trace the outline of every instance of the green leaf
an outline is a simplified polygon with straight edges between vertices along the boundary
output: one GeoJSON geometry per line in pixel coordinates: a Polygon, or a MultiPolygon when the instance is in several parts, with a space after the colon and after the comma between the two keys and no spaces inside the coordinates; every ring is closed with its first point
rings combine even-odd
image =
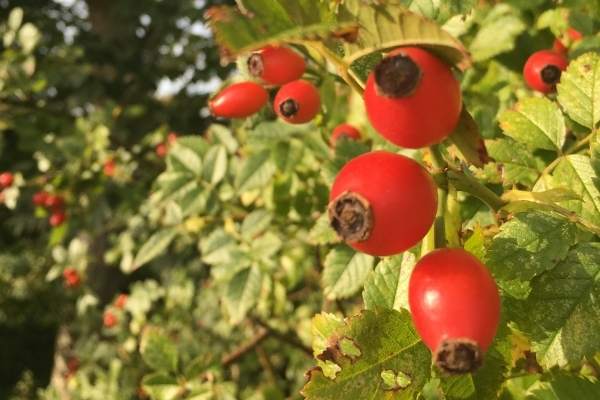
{"type": "MultiPolygon", "coordinates": [[[[414,45],[423,46],[429,48],[441,56],[450,63],[465,66],[469,65],[469,56],[462,44],[434,22],[407,10],[400,1],[390,1],[380,4],[366,3],[360,0],[345,0],[339,15],[349,14],[351,19],[355,19],[358,26],[358,35],[352,43],[345,41],[341,43],[345,60],[349,65],[375,51],[395,48],[401,46],[414,45]]],[[[340,43],[330,44],[333,49],[337,49],[340,43]]]]}
{"type": "Polygon", "coordinates": [[[228,153],[231,154],[235,153],[238,149],[239,145],[236,139],[228,128],[222,125],[216,124],[212,124],[208,130],[208,134],[214,137],[215,139],[226,147],[228,153]]]}
{"type": "Polygon", "coordinates": [[[600,305],[597,300],[600,296],[600,243],[590,243],[579,245],[569,252],[568,257],[552,270],[533,280],[531,294],[527,299],[518,303],[519,307],[515,312],[515,320],[519,328],[532,342],[532,347],[536,354],[541,365],[547,368],[557,365],[563,367],[568,365],[575,366],[580,364],[584,356],[600,353],[600,305]]]}
{"type": "Polygon", "coordinates": [[[340,241],[335,231],[331,226],[327,213],[323,213],[317,220],[312,228],[309,233],[309,238],[310,242],[316,245],[322,245],[336,243],[340,241]]]}
{"type": "Polygon", "coordinates": [[[488,161],[486,146],[480,134],[478,125],[477,124],[469,113],[463,104],[463,107],[458,125],[449,137],[450,142],[455,146],[466,161],[476,166],[481,167],[488,161]]]}
{"type": "Polygon", "coordinates": [[[593,382],[583,377],[564,373],[554,373],[549,381],[543,381],[536,384],[529,390],[527,399],[538,400],[571,400],[596,399],[600,398],[600,382],[597,381],[593,382]]]}
{"type": "Polygon", "coordinates": [[[40,32],[33,24],[29,23],[25,23],[19,31],[18,35],[18,39],[23,49],[24,53],[28,54],[32,52],[37,45],[42,36],[40,32]]]}
{"type": "Polygon", "coordinates": [[[140,352],[142,357],[146,364],[156,371],[163,372],[174,372],[177,370],[178,358],[178,353],[177,348],[173,342],[165,335],[156,329],[144,329],[140,344],[140,352]]]}
{"type": "Polygon", "coordinates": [[[392,257],[385,258],[378,263],[373,273],[369,275],[364,285],[363,298],[366,309],[372,309],[377,307],[394,309],[399,310],[403,308],[408,310],[408,282],[416,261],[415,257],[412,253],[406,252],[404,254],[392,257]]]}
{"type": "Polygon", "coordinates": [[[178,140],[169,148],[168,157],[171,164],[172,162],[172,167],[177,171],[189,172],[195,176],[201,176],[202,172],[202,160],[200,155],[190,147],[184,146],[180,140],[178,140]]]}
{"type": "Polygon", "coordinates": [[[222,145],[212,146],[206,155],[204,162],[203,173],[202,173],[204,180],[214,185],[220,182],[226,176],[228,160],[226,147],[222,145]]]}
{"type": "Polygon", "coordinates": [[[489,154],[501,167],[503,181],[505,185],[511,185],[522,184],[529,187],[534,185],[545,165],[543,161],[533,155],[524,145],[508,138],[487,141],[486,144],[489,154]]]}
{"type": "Polygon", "coordinates": [[[337,327],[326,341],[328,347],[316,357],[323,361],[329,361],[340,367],[335,379],[328,379],[320,368],[311,369],[307,374],[308,380],[301,393],[309,400],[370,399],[411,399],[415,398],[429,377],[431,359],[429,350],[423,345],[414,329],[408,311],[379,310],[365,310],[361,314],[346,321],[345,325],[337,327]],[[381,374],[385,371],[404,377],[401,382],[408,385],[403,389],[392,391],[387,389],[381,374]],[[346,353],[340,345],[340,340],[351,341],[354,347],[360,351],[360,355],[346,353]]]}
{"type": "Polygon", "coordinates": [[[570,63],[566,71],[562,72],[560,82],[557,86],[558,96],[558,100],[571,119],[584,126],[591,129],[595,127],[600,120],[600,55],[595,53],[586,53],[570,63]]]}
{"type": "Polygon", "coordinates": [[[264,151],[253,155],[244,161],[239,170],[235,181],[235,185],[240,193],[253,189],[260,188],[267,184],[275,171],[275,167],[270,160],[270,151],[264,151]]]}
{"type": "Polygon", "coordinates": [[[274,42],[283,41],[298,41],[304,39],[318,40],[326,37],[333,32],[342,31],[353,26],[353,23],[342,23],[337,21],[325,2],[315,2],[311,0],[288,1],[284,0],[253,0],[241,2],[246,16],[233,7],[222,6],[211,8],[206,14],[217,41],[222,48],[222,52],[229,56],[233,56],[253,50],[274,42]]]}
{"type": "Polygon", "coordinates": [[[163,400],[174,400],[180,397],[179,395],[182,389],[178,384],[177,380],[173,377],[159,373],[155,373],[144,376],[142,380],[142,386],[144,390],[152,399],[163,400]]]}
{"type": "Polygon", "coordinates": [[[491,11],[481,23],[481,28],[477,33],[470,46],[470,51],[473,57],[474,61],[481,61],[489,59],[499,54],[511,51],[515,46],[516,39],[520,34],[526,30],[527,26],[518,14],[509,6],[505,4],[499,4],[491,11]]]}
{"type": "Polygon", "coordinates": [[[147,263],[162,253],[169,245],[176,236],[178,232],[177,228],[165,228],[152,235],[140,249],[134,259],[133,268],[136,269],[147,263]]]}
{"type": "Polygon", "coordinates": [[[13,31],[17,31],[21,25],[23,20],[24,13],[22,8],[18,7],[16,7],[11,10],[9,15],[8,17],[7,26],[9,30],[13,31]]]}
{"type": "Polygon", "coordinates": [[[543,213],[529,212],[516,215],[513,219],[502,225],[500,233],[494,237],[487,252],[485,262],[502,288],[506,290],[515,297],[527,296],[530,279],[540,274],[555,267],[567,254],[569,249],[576,241],[577,231],[575,225],[565,220],[543,213]],[[516,287],[511,289],[510,281],[518,281],[516,287]]]}
{"type": "Polygon", "coordinates": [[[259,209],[252,212],[245,217],[241,227],[241,234],[244,239],[249,241],[266,230],[270,226],[272,219],[272,215],[267,211],[263,209],[259,209]]]}
{"type": "Polygon", "coordinates": [[[568,209],[575,212],[582,218],[596,225],[600,225],[600,192],[596,184],[598,177],[592,165],[592,161],[589,157],[582,155],[568,155],[562,159],[554,171],[552,183],[553,187],[564,187],[570,190],[578,196],[581,200],[571,200],[558,203],[568,209]]]}
{"type": "Polygon", "coordinates": [[[218,228],[212,232],[200,242],[200,249],[203,261],[208,264],[230,264],[237,260],[240,252],[237,241],[230,235],[222,229],[218,228]]]}
{"type": "Polygon", "coordinates": [[[566,132],[564,117],[556,104],[545,98],[532,97],[521,100],[515,107],[514,110],[508,110],[502,113],[499,117],[501,127],[506,135],[511,137],[517,141],[526,144],[532,148],[560,151],[565,142],[566,132]]]}
{"type": "Polygon", "coordinates": [[[225,302],[230,318],[231,324],[238,324],[245,318],[249,310],[255,305],[260,293],[262,280],[262,275],[260,269],[255,266],[238,272],[231,280],[228,285],[225,298],[225,302]]]}
{"type": "Polygon", "coordinates": [[[369,273],[371,272],[374,258],[365,254],[355,252],[351,249],[345,246],[338,246],[331,251],[327,256],[324,262],[323,283],[325,295],[330,299],[340,299],[350,297],[361,289],[369,273]]]}

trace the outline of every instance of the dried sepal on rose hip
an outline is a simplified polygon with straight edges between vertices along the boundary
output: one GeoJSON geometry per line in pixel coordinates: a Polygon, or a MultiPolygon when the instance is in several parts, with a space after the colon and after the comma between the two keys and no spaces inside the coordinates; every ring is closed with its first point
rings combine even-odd
{"type": "Polygon", "coordinates": [[[212,114],[218,117],[227,118],[246,118],[258,112],[268,102],[268,93],[262,86],[254,82],[247,81],[232,84],[228,86],[215,95],[209,102],[209,108],[212,114]]]}
{"type": "Polygon", "coordinates": [[[557,84],[560,80],[562,72],[568,67],[568,60],[564,55],[551,50],[541,50],[532,54],[527,60],[524,66],[523,72],[524,78],[528,86],[534,90],[544,93],[550,93],[554,91],[557,84]]]}
{"type": "Polygon", "coordinates": [[[303,57],[289,47],[279,46],[267,46],[251,54],[247,61],[248,71],[254,77],[260,79],[267,84],[276,85],[281,85],[301,78],[305,71],[306,67],[306,63],[303,57]]]}
{"type": "Polygon", "coordinates": [[[448,374],[459,374],[473,372],[481,365],[483,356],[494,339],[500,318],[500,297],[494,280],[486,267],[475,257],[463,249],[438,249],[422,257],[416,265],[411,275],[409,283],[409,306],[416,329],[423,341],[434,354],[434,363],[442,371],[448,374]]]}
{"type": "Polygon", "coordinates": [[[417,47],[402,47],[393,51],[382,60],[369,75],[364,94],[364,100],[369,120],[377,132],[394,144],[408,148],[420,148],[441,142],[452,133],[458,123],[462,107],[462,97],[458,80],[454,76],[450,66],[428,51],[417,47]]]}
{"type": "Polygon", "coordinates": [[[278,116],[287,122],[293,124],[299,124],[309,122],[319,113],[321,104],[320,95],[317,88],[311,83],[305,80],[296,80],[282,86],[277,93],[274,102],[274,110],[278,116]]]}
{"type": "Polygon", "coordinates": [[[360,140],[361,136],[360,132],[357,128],[350,124],[346,123],[342,123],[335,127],[330,138],[330,145],[334,147],[339,139],[344,138],[351,140],[360,140]]]}
{"type": "Polygon", "coordinates": [[[343,167],[336,177],[331,190],[328,212],[331,225],[341,239],[358,251],[378,256],[386,256],[401,253],[418,243],[426,234],[434,222],[437,206],[437,193],[434,181],[424,168],[413,160],[404,156],[384,151],[374,151],[354,158],[343,167]]]}

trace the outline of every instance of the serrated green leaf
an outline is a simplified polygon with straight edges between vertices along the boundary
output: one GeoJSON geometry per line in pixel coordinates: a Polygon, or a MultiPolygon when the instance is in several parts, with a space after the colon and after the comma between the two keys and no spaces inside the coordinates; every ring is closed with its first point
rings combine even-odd
{"type": "Polygon", "coordinates": [[[173,377],[159,373],[155,373],[144,376],[142,380],[142,386],[147,394],[153,399],[168,400],[174,400],[178,398],[182,389],[178,384],[177,380],[173,377]]]}
{"type": "Polygon", "coordinates": [[[467,110],[464,104],[459,121],[457,126],[449,137],[450,142],[458,149],[464,160],[476,166],[481,167],[488,161],[487,151],[486,146],[480,134],[479,127],[467,110]]]}
{"type": "Polygon", "coordinates": [[[530,147],[536,149],[543,149],[560,151],[565,142],[566,132],[564,117],[556,104],[545,98],[532,97],[521,100],[515,107],[514,110],[508,110],[502,113],[499,117],[501,127],[506,135],[511,137],[517,141],[526,144],[530,147]]]}
{"type": "Polygon", "coordinates": [[[250,240],[257,235],[261,233],[268,228],[271,223],[272,219],[272,214],[266,210],[260,209],[252,212],[245,217],[241,227],[241,233],[242,237],[246,240],[250,240]]]}
{"type": "Polygon", "coordinates": [[[228,128],[222,125],[216,124],[212,124],[208,130],[208,134],[213,136],[216,140],[226,147],[228,153],[231,154],[235,153],[238,149],[239,145],[236,139],[228,128]]]}
{"type": "Polygon", "coordinates": [[[148,366],[159,372],[174,372],[177,370],[178,360],[178,353],[177,348],[173,342],[165,335],[156,329],[146,329],[143,333],[140,344],[140,352],[143,359],[148,366]]]}
{"type": "Polygon", "coordinates": [[[345,246],[340,246],[333,249],[327,256],[324,262],[324,269],[322,279],[325,295],[330,299],[340,299],[350,297],[361,289],[369,273],[372,271],[374,257],[364,254],[355,252],[351,249],[345,246]]]}
{"type": "Polygon", "coordinates": [[[325,38],[332,33],[353,27],[354,23],[338,22],[327,6],[326,2],[317,2],[305,0],[296,1],[276,0],[253,0],[241,2],[246,15],[244,15],[233,7],[223,6],[211,8],[206,14],[217,41],[227,56],[233,56],[262,47],[267,44],[278,41],[299,41],[305,39],[317,40],[325,38]]]}
{"type": "Polygon", "coordinates": [[[489,155],[498,163],[502,166],[502,174],[503,182],[508,185],[522,184],[529,187],[533,186],[543,169],[545,165],[541,159],[537,158],[523,145],[511,139],[507,138],[487,141],[486,144],[489,155]]]}
{"type": "Polygon", "coordinates": [[[505,4],[499,4],[486,17],[481,23],[481,28],[477,33],[471,44],[469,49],[473,57],[474,61],[483,61],[505,52],[512,50],[515,46],[516,39],[520,34],[526,30],[527,26],[518,14],[509,6],[505,4]]]}
{"type": "Polygon", "coordinates": [[[28,22],[23,25],[20,29],[18,33],[18,40],[22,47],[24,52],[27,54],[31,53],[37,45],[42,36],[39,30],[32,24],[28,22]]]}
{"type": "Polygon", "coordinates": [[[153,234],[139,250],[133,262],[133,268],[135,269],[139,268],[161,254],[169,245],[176,236],[178,231],[177,228],[165,228],[153,234]]]}
{"type": "Polygon", "coordinates": [[[240,193],[253,189],[260,188],[267,184],[275,171],[275,168],[270,159],[270,154],[267,150],[253,155],[244,161],[239,170],[235,181],[235,185],[240,193]]]}
{"type": "Polygon", "coordinates": [[[414,330],[410,316],[407,311],[381,310],[365,310],[358,316],[347,320],[346,325],[336,328],[327,341],[327,349],[317,356],[321,359],[333,362],[341,368],[333,380],[324,376],[320,368],[313,369],[308,372],[308,382],[301,391],[307,400],[372,399],[414,399],[430,376],[430,352],[422,343],[414,330]],[[381,374],[385,370],[408,377],[410,383],[402,390],[390,391],[386,389],[381,374]],[[338,345],[341,338],[350,339],[360,351],[360,356],[350,356],[343,353],[338,345]]]}
{"type": "Polygon", "coordinates": [[[309,239],[313,244],[322,245],[336,243],[340,241],[340,240],[335,231],[331,226],[328,215],[325,213],[320,216],[317,220],[312,228],[309,233],[309,239]]]}
{"type": "Polygon", "coordinates": [[[581,376],[566,374],[568,373],[555,373],[546,381],[538,382],[529,389],[527,399],[536,400],[572,400],[595,399],[600,398],[600,382],[597,381],[593,382],[581,376]]]}
{"type": "Polygon", "coordinates": [[[568,155],[562,159],[554,171],[553,176],[553,185],[557,187],[564,187],[575,193],[581,200],[571,200],[558,203],[568,209],[575,212],[582,218],[596,225],[600,225],[600,191],[596,185],[598,177],[592,165],[592,161],[589,157],[582,155],[568,155]]]}
{"type": "Polygon", "coordinates": [[[558,100],[571,119],[584,126],[591,129],[595,127],[600,120],[600,55],[594,52],[592,53],[587,53],[570,62],[567,70],[562,73],[560,82],[557,86],[558,96],[558,100]]]}
{"type": "Polygon", "coordinates": [[[168,158],[172,168],[177,171],[188,172],[196,176],[201,176],[202,172],[202,160],[200,155],[192,149],[183,145],[181,141],[177,140],[174,145],[169,148],[168,158]]]}
{"type": "Polygon", "coordinates": [[[213,265],[216,264],[229,264],[237,260],[240,252],[237,241],[220,227],[209,234],[208,237],[202,239],[200,243],[200,248],[202,259],[205,263],[213,265]]]}
{"type": "Polygon", "coordinates": [[[415,257],[412,253],[406,252],[404,254],[384,259],[378,263],[373,273],[369,275],[365,283],[363,293],[363,299],[365,304],[365,308],[372,309],[377,307],[394,309],[399,310],[403,308],[408,310],[408,282],[416,261],[415,257]]]}
{"type": "MultiPolygon", "coordinates": [[[[368,3],[358,0],[346,0],[343,4],[340,14],[344,15],[348,14],[350,19],[354,19],[359,27],[356,40],[351,43],[347,42],[341,42],[345,61],[349,64],[375,51],[409,45],[417,45],[426,47],[431,49],[452,64],[459,64],[466,67],[469,63],[469,56],[462,44],[434,22],[407,10],[401,1],[389,1],[379,4],[368,3]]],[[[334,50],[341,44],[337,42],[330,45],[334,50]]]]}
{"type": "Polygon", "coordinates": [[[515,297],[526,297],[530,280],[540,274],[555,267],[567,254],[569,249],[575,242],[577,238],[577,231],[575,225],[565,220],[543,213],[529,212],[516,215],[513,219],[502,225],[500,233],[494,237],[486,254],[485,262],[502,288],[515,297]],[[516,292],[515,287],[526,292],[516,292]],[[517,282],[517,287],[511,286],[517,282]]]}
{"type": "Polygon", "coordinates": [[[202,174],[204,180],[214,185],[220,182],[226,176],[228,161],[226,147],[222,145],[212,146],[207,153],[204,160],[204,164],[202,174]]]}
{"type": "Polygon", "coordinates": [[[260,269],[255,266],[238,272],[231,280],[228,285],[225,298],[225,303],[229,313],[231,324],[239,324],[246,316],[248,312],[256,303],[260,293],[262,281],[262,275],[260,269]]]}
{"type": "Polygon", "coordinates": [[[600,243],[579,244],[569,252],[568,256],[554,269],[533,280],[531,294],[527,299],[519,303],[519,307],[513,314],[519,329],[532,341],[532,347],[536,354],[541,365],[547,368],[557,365],[563,367],[569,365],[576,366],[580,364],[584,356],[600,352],[600,305],[597,300],[600,296],[600,243]]]}

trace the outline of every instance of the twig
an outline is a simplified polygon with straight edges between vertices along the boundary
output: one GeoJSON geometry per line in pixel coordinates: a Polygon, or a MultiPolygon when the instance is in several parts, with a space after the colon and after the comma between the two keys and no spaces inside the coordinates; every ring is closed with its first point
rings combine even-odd
{"type": "Polygon", "coordinates": [[[231,352],[222,357],[221,363],[225,367],[235,362],[251,351],[264,340],[269,336],[269,330],[262,328],[264,329],[259,330],[257,334],[249,341],[231,352]]]}
{"type": "Polygon", "coordinates": [[[268,332],[268,334],[272,337],[290,345],[301,351],[310,357],[314,356],[313,355],[312,349],[304,345],[301,341],[296,335],[292,333],[288,334],[282,333],[276,330],[271,327],[264,321],[255,318],[254,322],[259,325],[268,332]]]}

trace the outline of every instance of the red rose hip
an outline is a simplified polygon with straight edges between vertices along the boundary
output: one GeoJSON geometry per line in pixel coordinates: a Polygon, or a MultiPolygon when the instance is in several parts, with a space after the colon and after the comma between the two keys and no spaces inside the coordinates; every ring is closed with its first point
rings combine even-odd
{"type": "Polygon", "coordinates": [[[12,186],[12,185],[14,181],[14,177],[12,173],[8,172],[5,172],[0,174],[0,188],[6,188],[12,186]]]}
{"type": "Polygon", "coordinates": [[[49,195],[49,193],[45,191],[37,191],[32,197],[32,201],[34,205],[39,206],[45,206],[46,201],[49,195]]]}
{"type": "Polygon", "coordinates": [[[51,214],[49,219],[49,223],[52,227],[56,227],[62,225],[66,219],[66,214],[62,211],[58,211],[51,214]]]}
{"type": "Polygon", "coordinates": [[[364,94],[364,100],[369,120],[377,132],[394,144],[408,148],[419,148],[442,142],[446,137],[450,135],[458,123],[462,107],[462,98],[459,83],[453,74],[450,66],[426,50],[415,47],[403,47],[393,51],[378,64],[369,76],[364,94]]]}
{"type": "Polygon", "coordinates": [[[209,102],[209,107],[213,115],[225,118],[245,118],[258,112],[268,101],[268,94],[262,86],[253,82],[240,82],[231,85],[222,90],[214,97],[209,102]]]}
{"type": "Polygon", "coordinates": [[[310,82],[303,80],[296,80],[281,87],[275,98],[274,105],[274,109],[277,114],[288,123],[295,124],[299,124],[308,122],[314,118],[318,113],[320,109],[320,96],[316,87],[310,82]]]}
{"type": "Polygon", "coordinates": [[[423,341],[434,352],[434,362],[443,371],[450,374],[456,374],[472,372],[480,366],[483,354],[491,344],[495,336],[500,317],[500,300],[496,284],[486,267],[476,258],[464,249],[438,249],[426,255],[416,264],[409,282],[409,303],[412,316],[416,329],[423,341]]]}
{"type": "Polygon", "coordinates": [[[337,126],[333,131],[330,139],[330,143],[333,147],[338,140],[343,137],[352,140],[360,140],[361,136],[360,131],[355,127],[346,123],[344,123],[337,126]]]}
{"type": "Polygon", "coordinates": [[[299,54],[293,50],[287,47],[268,46],[253,53],[249,58],[247,63],[250,74],[255,77],[260,79],[269,84],[276,85],[281,85],[301,78],[305,71],[306,65],[304,58],[299,54]]]}
{"type": "Polygon", "coordinates": [[[436,187],[431,177],[423,167],[413,160],[404,156],[384,151],[375,151],[358,156],[347,163],[336,176],[330,195],[328,210],[331,225],[342,239],[358,251],[378,256],[384,256],[401,253],[418,243],[426,234],[434,222],[437,205],[437,194],[436,187]]]}
{"type": "Polygon", "coordinates": [[[567,58],[562,54],[549,50],[543,50],[533,53],[527,60],[523,70],[524,78],[529,87],[542,93],[549,93],[554,91],[557,83],[560,81],[561,74],[566,68],[568,64],[567,58]]]}
{"type": "Polygon", "coordinates": [[[105,327],[109,329],[117,325],[118,321],[117,317],[115,316],[113,312],[109,311],[106,311],[103,316],[103,324],[105,327]]]}

